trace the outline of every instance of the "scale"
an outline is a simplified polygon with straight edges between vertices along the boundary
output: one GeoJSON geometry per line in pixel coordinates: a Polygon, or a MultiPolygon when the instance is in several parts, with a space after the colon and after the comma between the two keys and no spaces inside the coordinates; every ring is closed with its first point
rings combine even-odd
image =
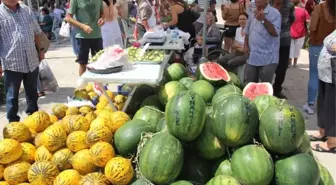
{"type": "Polygon", "coordinates": [[[165,34],[162,32],[147,32],[144,36],[145,43],[149,43],[151,45],[164,45],[164,43],[165,43],[167,39],[165,34]]]}

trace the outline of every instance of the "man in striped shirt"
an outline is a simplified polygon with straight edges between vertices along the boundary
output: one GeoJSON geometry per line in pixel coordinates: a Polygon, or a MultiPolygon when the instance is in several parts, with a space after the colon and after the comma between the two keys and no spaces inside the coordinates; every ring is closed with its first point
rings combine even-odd
{"type": "Polygon", "coordinates": [[[32,10],[25,6],[18,3],[18,0],[2,0],[2,4],[0,6],[0,64],[0,77],[2,77],[2,73],[4,73],[4,78],[6,93],[6,100],[7,118],[10,122],[19,121],[20,117],[17,115],[18,111],[18,98],[20,86],[22,81],[25,89],[27,105],[26,113],[29,115],[38,110],[37,99],[38,101],[37,88],[37,81],[39,70],[39,61],[44,59],[44,48],[41,48],[40,41],[38,35],[42,32],[36,20],[32,10]]]}

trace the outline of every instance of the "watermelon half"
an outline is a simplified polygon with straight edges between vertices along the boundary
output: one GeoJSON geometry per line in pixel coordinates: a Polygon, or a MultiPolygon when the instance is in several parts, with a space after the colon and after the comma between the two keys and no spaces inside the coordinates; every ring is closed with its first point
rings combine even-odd
{"type": "Polygon", "coordinates": [[[260,95],[273,95],[273,86],[269,83],[259,83],[249,82],[245,87],[243,91],[243,95],[251,100],[252,100],[256,97],[260,95]]]}
{"type": "Polygon", "coordinates": [[[213,84],[216,84],[223,81],[228,82],[232,79],[231,78],[229,74],[222,66],[217,63],[213,62],[207,62],[199,65],[198,74],[197,76],[199,80],[202,79],[206,80],[213,84]]]}

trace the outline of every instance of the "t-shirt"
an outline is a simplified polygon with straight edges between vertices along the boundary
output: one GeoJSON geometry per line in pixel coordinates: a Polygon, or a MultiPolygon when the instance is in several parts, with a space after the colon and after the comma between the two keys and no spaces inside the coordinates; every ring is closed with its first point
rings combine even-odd
{"type": "Polygon", "coordinates": [[[242,27],[240,27],[236,29],[235,42],[236,40],[239,44],[243,45],[244,44],[245,36],[246,35],[242,36],[241,32],[242,34],[242,27]]]}
{"type": "Polygon", "coordinates": [[[78,21],[91,27],[93,31],[89,34],[88,34],[81,29],[79,29],[77,35],[76,33],[76,38],[84,38],[86,39],[101,38],[101,29],[98,25],[98,21],[102,11],[103,13],[103,5],[101,0],[71,0],[70,9],[69,8],[69,13],[76,16],[76,18],[78,21]]]}
{"type": "Polygon", "coordinates": [[[290,34],[292,38],[297,39],[305,36],[306,31],[305,22],[305,21],[310,19],[310,15],[308,13],[304,8],[296,7],[295,10],[295,20],[293,24],[291,26],[290,30],[290,34]]]}

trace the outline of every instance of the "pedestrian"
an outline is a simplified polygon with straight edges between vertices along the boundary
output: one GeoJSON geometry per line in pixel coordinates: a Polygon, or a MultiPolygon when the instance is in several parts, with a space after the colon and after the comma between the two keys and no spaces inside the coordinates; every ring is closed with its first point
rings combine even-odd
{"type": "Polygon", "coordinates": [[[15,122],[20,121],[20,117],[17,115],[19,107],[18,101],[19,92],[22,80],[25,89],[27,106],[26,113],[30,115],[38,110],[38,106],[37,102],[38,98],[37,89],[37,82],[39,70],[39,62],[44,59],[44,50],[41,46],[40,40],[38,35],[42,33],[42,31],[36,20],[32,10],[24,7],[25,5],[18,4],[18,0],[2,0],[0,7],[0,61],[1,65],[0,70],[0,77],[4,72],[4,83],[6,91],[6,104],[7,118],[9,122],[15,122]]]}
{"type": "Polygon", "coordinates": [[[65,20],[69,23],[78,28],[78,32],[75,37],[78,39],[80,47],[78,57],[76,61],[79,63],[79,77],[86,71],[86,65],[88,64],[90,49],[92,57],[98,52],[103,49],[103,44],[101,30],[100,26],[104,25],[104,18],[103,5],[102,1],[97,0],[93,1],[93,0],[89,1],[85,0],[71,0],[70,4],[70,8],[65,20]],[[75,20],[73,16],[77,17],[75,20]]]}
{"type": "Polygon", "coordinates": [[[275,96],[282,99],[287,99],[287,98],[282,92],[282,84],[284,83],[289,60],[291,40],[290,33],[290,28],[295,19],[294,11],[294,7],[293,3],[289,0],[272,0],[271,2],[274,8],[278,9],[281,15],[281,28],[280,37],[279,60],[277,68],[275,74],[275,78],[273,86],[274,93],[274,97],[275,96]]]}
{"type": "Polygon", "coordinates": [[[307,103],[303,107],[305,111],[309,114],[314,114],[315,110],[315,103],[317,95],[318,87],[318,75],[317,66],[318,58],[323,47],[323,40],[331,33],[336,29],[335,12],[335,0],[328,0],[324,3],[316,5],[313,12],[311,17],[310,28],[310,32],[309,45],[310,43],[309,52],[309,75],[308,90],[308,94],[307,103]]]}
{"type": "Polygon", "coordinates": [[[138,0],[138,5],[137,12],[138,10],[137,17],[138,15],[137,20],[136,28],[137,26],[138,36],[137,34],[138,39],[142,38],[145,33],[148,32],[152,32],[154,31],[154,27],[156,24],[156,20],[155,11],[154,7],[150,1],[151,0],[138,0]]]}
{"type": "Polygon", "coordinates": [[[289,67],[293,65],[295,68],[297,65],[297,61],[300,55],[300,52],[304,44],[305,40],[306,33],[308,33],[308,30],[307,25],[310,20],[310,16],[306,10],[304,8],[300,7],[300,1],[298,0],[294,0],[295,10],[295,20],[290,29],[291,41],[290,52],[289,63],[289,67]]]}
{"type": "MultiPolygon", "coordinates": [[[[195,28],[195,32],[198,33],[202,30],[203,26],[204,18],[207,16],[205,16],[203,8],[199,7],[198,2],[198,0],[194,0],[196,1],[193,3],[197,4],[199,10],[197,11],[201,12],[200,15],[200,16],[194,23],[195,28]]],[[[216,0],[210,0],[209,5],[208,12],[211,12],[213,15],[213,12],[216,12],[216,0]]]]}
{"type": "Polygon", "coordinates": [[[334,31],[324,39],[324,46],[319,57],[318,62],[318,66],[319,86],[317,102],[317,124],[319,128],[319,131],[309,137],[311,141],[322,141],[322,143],[312,144],[312,149],[321,152],[325,152],[336,153],[336,132],[335,128],[336,122],[336,87],[335,89],[336,81],[336,31],[334,31]]]}
{"type": "Polygon", "coordinates": [[[280,38],[281,16],[279,11],[268,4],[268,0],[256,0],[250,4],[256,4],[251,6],[251,13],[244,31],[245,33],[244,51],[248,58],[245,70],[245,83],[254,82],[267,82],[272,83],[273,76],[277,67],[279,56],[280,38]]]}

